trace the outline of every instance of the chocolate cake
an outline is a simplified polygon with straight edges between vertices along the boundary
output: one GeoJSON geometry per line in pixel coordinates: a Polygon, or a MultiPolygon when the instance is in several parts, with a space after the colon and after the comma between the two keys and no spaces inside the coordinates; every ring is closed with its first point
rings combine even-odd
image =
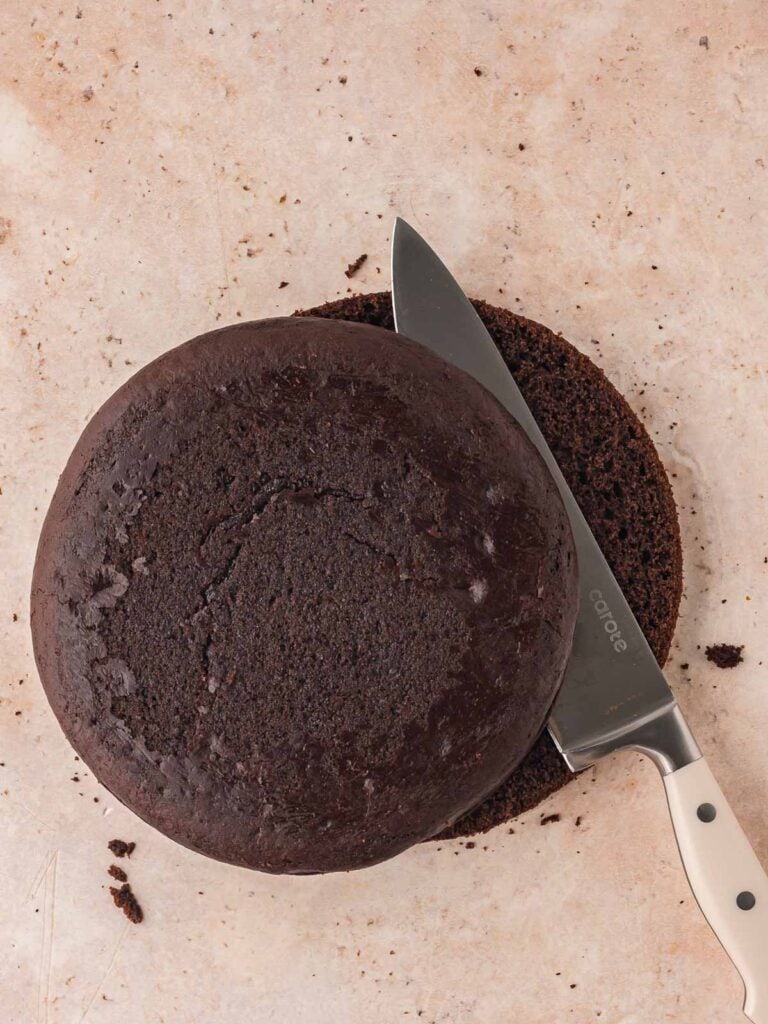
{"type": "Polygon", "coordinates": [[[269,871],[298,873],[356,868],[382,860],[447,828],[497,788],[530,749],[543,726],[567,660],[577,604],[576,570],[571,534],[560,498],[539,456],[513,419],[480,385],[424,349],[379,327],[313,318],[286,318],[224,328],[172,350],[134,376],[96,414],[78,443],[59,482],[41,536],[33,581],[32,620],[36,659],[49,700],[71,742],[102,783],[146,820],[181,843],[222,860],[269,871]]]}
{"type": "MultiPolygon", "coordinates": [[[[519,385],[661,665],[668,656],[682,590],[682,557],[676,511],[669,483],[653,443],[631,408],[596,366],[569,343],[540,324],[477,300],[474,305],[519,385]]],[[[521,764],[491,796],[442,835],[468,837],[526,812],[573,778],[545,731],[521,764]]],[[[390,293],[384,292],[346,298],[298,314],[343,319],[393,329],[390,293]]]]}

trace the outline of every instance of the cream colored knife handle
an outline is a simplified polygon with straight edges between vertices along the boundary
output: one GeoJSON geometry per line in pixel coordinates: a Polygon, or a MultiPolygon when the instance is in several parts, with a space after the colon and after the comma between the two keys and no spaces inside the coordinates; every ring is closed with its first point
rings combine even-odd
{"type": "Polygon", "coordinates": [[[701,758],[665,776],[664,782],[679,850],[692,891],[703,913],[742,977],[746,990],[744,1012],[754,1024],[768,1024],[768,878],[717,783],[705,759],[701,758]]]}

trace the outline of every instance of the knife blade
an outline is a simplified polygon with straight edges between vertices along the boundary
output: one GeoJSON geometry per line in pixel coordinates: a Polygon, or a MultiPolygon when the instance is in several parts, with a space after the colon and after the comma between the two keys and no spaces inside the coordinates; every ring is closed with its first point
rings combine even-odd
{"type": "Polygon", "coordinates": [[[746,983],[745,1013],[755,1022],[768,1024],[768,879],[713,777],[654,656],[547,443],[501,355],[469,300],[437,255],[411,226],[397,217],[392,238],[392,297],[396,331],[428,348],[472,376],[488,389],[516,420],[539,451],[557,485],[570,520],[579,564],[580,607],[569,664],[549,718],[549,732],[571,771],[581,770],[608,753],[627,748],[639,749],[653,760],[663,776],[678,844],[695,897],[746,983]]]}
{"type": "MultiPolygon", "coordinates": [[[[571,656],[564,680],[550,718],[549,729],[568,766],[574,771],[589,766],[597,757],[624,746],[640,732],[653,738],[654,724],[678,717],[675,699],[646,640],[517,385],[477,313],[440,260],[418,234],[401,219],[396,220],[393,241],[393,305],[397,329],[475,377],[505,406],[535,444],[556,482],[569,517],[577,552],[580,583],[580,608],[571,656]]],[[[681,765],[699,755],[689,739],[681,751],[670,750],[668,756],[681,765]]]]}

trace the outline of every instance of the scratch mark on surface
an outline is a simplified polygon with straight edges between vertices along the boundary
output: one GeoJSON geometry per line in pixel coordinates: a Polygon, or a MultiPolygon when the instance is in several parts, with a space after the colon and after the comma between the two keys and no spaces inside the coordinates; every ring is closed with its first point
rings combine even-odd
{"type": "Polygon", "coordinates": [[[31,810],[26,804],[19,800],[10,801],[12,805],[22,808],[28,815],[42,826],[52,832],[56,831],[53,826],[46,822],[31,810]]]}
{"type": "Polygon", "coordinates": [[[37,894],[49,868],[52,860],[55,855],[55,851],[51,851],[46,854],[40,867],[34,877],[28,890],[23,902],[28,902],[37,894]]]}
{"type": "Polygon", "coordinates": [[[56,890],[59,850],[57,849],[50,856],[42,879],[35,891],[44,883],[42,935],[38,980],[38,995],[37,1018],[38,1024],[48,1024],[53,963],[56,890]]]}
{"type": "Polygon", "coordinates": [[[126,921],[122,931],[118,938],[112,954],[105,970],[101,976],[79,1020],[78,1024],[83,1024],[96,999],[113,968],[119,951],[130,926],[130,922],[126,921]]]}
{"type": "Polygon", "coordinates": [[[46,980],[45,1017],[46,1023],[48,1020],[48,1011],[50,1000],[53,971],[55,931],[55,923],[57,888],[58,867],[60,852],[57,848],[52,866],[51,896],[50,903],[49,926],[48,963],[46,980]]]}
{"type": "MultiPolygon", "coordinates": [[[[230,283],[229,279],[222,211],[219,181],[216,171],[216,164],[215,157],[212,153],[211,159],[212,163],[212,173],[216,204],[216,219],[220,245],[222,265],[227,291],[229,292],[230,283]]],[[[229,293],[228,295],[228,304],[229,302],[229,293]]]]}
{"type": "Polygon", "coordinates": [[[607,219],[607,233],[609,245],[612,247],[616,245],[620,232],[621,216],[623,208],[622,198],[627,194],[626,191],[627,179],[623,176],[618,183],[616,196],[607,219]]]}

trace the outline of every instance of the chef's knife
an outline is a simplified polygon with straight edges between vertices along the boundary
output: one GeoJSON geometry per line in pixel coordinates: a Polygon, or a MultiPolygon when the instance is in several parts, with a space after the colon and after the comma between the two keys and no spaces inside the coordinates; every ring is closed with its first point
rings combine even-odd
{"type": "Polygon", "coordinates": [[[626,748],[638,749],[652,759],[662,774],[678,845],[691,888],[706,918],[742,976],[746,992],[744,1012],[755,1024],[768,1024],[768,879],[704,759],[644,636],[548,446],[501,355],[467,297],[438,257],[414,229],[397,217],[392,240],[392,288],[395,323],[398,332],[427,347],[476,378],[506,407],[536,446],[558,486],[570,520],[578,557],[580,588],[580,607],[570,660],[548,724],[551,735],[571,771],[579,771],[609,753],[626,748]]]}

